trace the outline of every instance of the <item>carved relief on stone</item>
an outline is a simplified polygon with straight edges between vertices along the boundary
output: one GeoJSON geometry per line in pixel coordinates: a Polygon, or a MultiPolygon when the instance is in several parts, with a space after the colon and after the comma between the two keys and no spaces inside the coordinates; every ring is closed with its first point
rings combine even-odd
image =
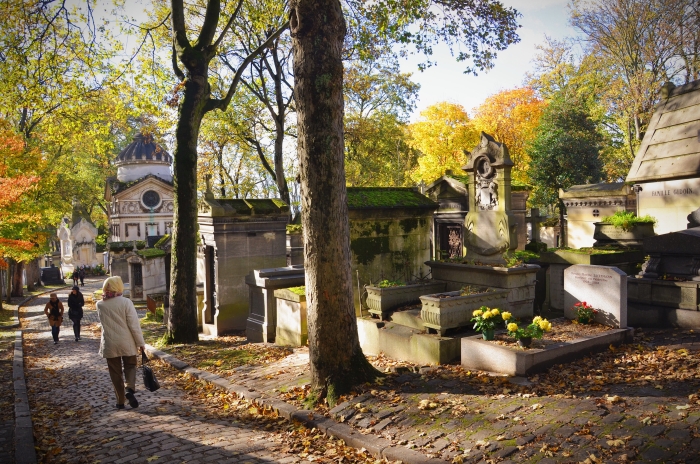
{"type": "Polygon", "coordinates": [[[449,258],[461,257],[462,245],[462,238],[457,228],[450,228],[448,239],[449,251],[449,258]]]}
{"type": "Polygon", "coordinates": [[[484,156],[479,159],[475,164],[475,186],[476,190],[475,195],[477,207],[481,210],[493,210],[498,204],[498,185],[496,182],[497,174],[488,157],[484,156]]]}

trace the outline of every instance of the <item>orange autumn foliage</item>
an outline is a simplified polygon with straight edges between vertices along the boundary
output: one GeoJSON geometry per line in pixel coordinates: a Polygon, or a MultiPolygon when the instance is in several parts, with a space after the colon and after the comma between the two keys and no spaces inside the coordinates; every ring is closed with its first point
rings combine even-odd
{"type": "Polygon", "coordinates": [[[512,173],[513,180],[526,183],[530,160],[525,148],[534,136],[534,131],[538,124],[541,115],[547,103],[537,97],[533,89],[525,87],[502,91],[487,98],[479,107],[474,109],[475,113],[472,123],[478,131],[483,131],[493,136],[499,142],[505,143],[509,150],[511,158],[515,164],[512,173]]]}
{"type": "Polygon", "coordinates": [[[39,176],[21,174],[23,170],[23,165],[27,159],[27,151],[23,138],[17,134],[6,124],[0,124],[0,258],[0,268],[5,269],[7,264],[4,258],[22,259],[32,255],[31,251],[36,247],[35,241],[38,237],[36,233],[26,234],[26,230],[21,224],[31,222],[34,216],[26,207],[25,195],[36,187],[39,181],[39,176]],[[12,165],[16,166],[11,169],[12,165]]]}

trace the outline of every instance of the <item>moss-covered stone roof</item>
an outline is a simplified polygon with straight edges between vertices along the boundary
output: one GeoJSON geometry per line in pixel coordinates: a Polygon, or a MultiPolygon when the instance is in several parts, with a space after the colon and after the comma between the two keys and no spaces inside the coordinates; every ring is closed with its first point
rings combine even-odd
{"type": "Polygon", "coordinates": [[[160,249],[154,248],[146,248],[148,249],[138,250],[136,253],[140,256],[145,259],[153,259],[159,257],[164,257],[166,254],[166,252],[160,249]]]}
{"type": "Polygon", "coordinates": [[[412,188],[386,187],[347,187],[348,209],[364,209],[407,208],[436,209],[438,204],[412,188]]]}

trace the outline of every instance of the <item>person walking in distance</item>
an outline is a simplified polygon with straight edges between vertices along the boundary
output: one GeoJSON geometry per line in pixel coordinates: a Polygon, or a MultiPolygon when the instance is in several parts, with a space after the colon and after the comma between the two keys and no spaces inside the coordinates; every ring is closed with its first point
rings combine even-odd
{"type": "Polygon", "coordinates": [[[143,353],[145,349],[145,344],[136,310],[131,300],[122,296],[124,285],[120,276],[114,276],[105,280],[103,284],[103,299],[96,303],[97,314],[102,326],[102,332],[99,353],[102,357],[106,358],[110,377],[112,382],[117,400],[116,409],[124,409],[125,398],[133,409],[139,406],[135,395],[135,383],[137,364],[137,355],[139,351],[143,353]]]}
{"type": "Polygon", "coordinates": [[[56,293],[51,293],[49,302],[45,306],[44,310],[45,314],[48,318],[52,333],[54,344],[58,344],[60,328],[63,319],[64,309],[62,303],[58,298],[56,293]]]}
{"type": "Polygon", "coordinates": [[[80,291],[78,286],[74,286],[68,297],[69,314],[68,312],[69,319],[73,322],[73,329],[76,342],[80,340],[80,323],[83,316],[84,297],[80,291]]]}
{"type": "Polygon", "coordinates": [[[80,284],[82,286],[84,286],[84,279],[86,275],[86,271],[84,266],[82,267],[81,267],[79,272],[80,284]]]}
{"type": "Polygon", "coordinates": [[[76,267],[73,272],[72,275],[74,286],[77,286],[79,283],[79,269],[76,267]]]}

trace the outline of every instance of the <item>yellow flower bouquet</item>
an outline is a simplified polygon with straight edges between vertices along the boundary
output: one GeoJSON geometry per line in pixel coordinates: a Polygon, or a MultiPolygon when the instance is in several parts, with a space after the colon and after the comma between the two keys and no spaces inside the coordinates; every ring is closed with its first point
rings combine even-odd
{"type": "Polygon", "coordinates": [[[490,308],[483,306],[473,312],[473,317],[471,320],[474,324],[474,330],[481,332],[486,340],[492,340],[494,331],[496,326],[511,319],[511,313],[505,311],[501,312],[498,308],[490,308]]]}
{"type": "Polygon", "coordinates": [[[529,346],[529,342],[534,338],[541,338],[545,332],[551,331],[552,325],[548,320],[536,315],[529,325],[524,328],[520,328],[517,323],[513,322],[507,324],[506,329],[508,330],[508,334],[518,340],[522,346],[529,346]]]}

